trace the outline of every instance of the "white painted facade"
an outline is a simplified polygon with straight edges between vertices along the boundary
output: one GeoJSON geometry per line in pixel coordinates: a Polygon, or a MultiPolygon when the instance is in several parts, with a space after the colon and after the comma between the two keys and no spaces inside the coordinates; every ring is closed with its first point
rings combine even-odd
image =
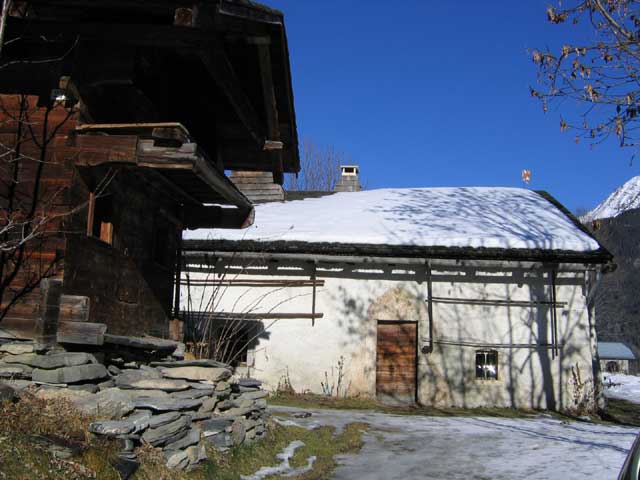
{"type": "MultiPolygon", "coordinates": [[[[249,352],[246,373],[264,381],[267,388],[274,390],[286,379],[296,391],[323,393],[322,383],[337,387],[339,362],[343,359],[343,375],[340,394],[370,397],[376,396],[376,337],[378,320],[414,320],[418,322],[417,399],[420,404],[444,407],[505,407],[568,410],[593,409],[597,379],[593,374],[596,340],[594,327],[586,298],[588,272],[579,269],[557,274],[556,286],[557,350],[543,345],[552,344],[551,281],[548,271],[534,270],[524,274],[520,264],[503,262],[502,269],[470,275],[451,267],[432,277],[433,349],[430,353],[427,282],[391,280],[373,274],[370,278],[340,278],[317,276],[325,284],[316,291],[315,311],[324,315],[318,319],[277,319],[261,321],[265,329],[249,352]],[[488,349],[498,351],[498,380],[476,379],[475,352],[488,349]]],[[[229,286],[218,290],[216,311],[236,312],[312,313],[313,290],[310,286],[281,288],[229,286]]],[[[268,275],[234,275],[234,279],[301,279],[281,271],[268,275]]],[[[206,286],[192,287],[189,292],[192,299],[209,297],[214,289],[206,286]]],[[[191,272],[190,279],[205,280],[214,276],[191,272]]],[[[188,290],[182,285],[182,300],[185,305],[188,290]]]]}

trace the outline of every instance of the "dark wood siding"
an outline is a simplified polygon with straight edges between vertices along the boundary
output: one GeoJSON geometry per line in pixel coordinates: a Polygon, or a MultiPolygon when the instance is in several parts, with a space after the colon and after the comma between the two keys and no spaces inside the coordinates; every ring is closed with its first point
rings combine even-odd
{"type": "Polygon", "coordinates": [[[379,321],[377,328],[377,354],[376,377],[376,392],[378,400],[394,403],[414,403],[416,398],[416,387],[417,329],[417,322],[394,321],[379,321]]]}
{"type": "MultiPolygon", "coordinates": [[[[76,125],[75,115],[64,121],[68,111],[61,106],[50,112],[48,119],[49,130],[61,126],[46,152],[40,195],[44,200],[55,199],[48,213],[63,213],[77,207],[74,215],[64,215],[47,225],[48,234],[29,246],[29,261],[11,286],[18,289],[29,280],[53,264],[50,275],[63,280],[63,294],[87,297],[88,311],[86,321],[107,324],[109,334],[166,336],[168,329],[168,317],[171,313],[177,249],[182,227],[180,205],[146,177],[140,168],[117,166],[113,168],[77,168],[74,163],[80,154],[93,154],[77,147],[69,136],[70,128],[76,125]],[[112,246],[87,235],[87,205],[90,189],[112,176],[103,194],[112,201],[114,237],[112,246]]],[[[41,291],[37,288],[11,309],[0,326],[22,337],[34,337],[35,320],[40,316],[41,291]]],[[[19,104],[15,95],[0,95],[4,111],[0,110],[0,140],[9,145],[16,145],[17,122],[10,120],[19,104]]],[[[22,161],[19,187],[23,198],[29,199],[38,162],[22,161]]],[[[37,107],[37,97],[28,97],[31,126],[37,139],[42,133],[43,109],[37,107]]],[[[22,153],[38,159],[40,151],[33,141],[22,141],[22,153]]],[[[0,198],[7,197],[0,189],[0,198]]]]}
{"type": "MultiPolygon", "coordinates": [[[[13,215],[27,211],[32,201],[36,175],[40,170],[41,180],[39,184],[36,217],[45,213],[50,219],[39,229],[41,235],[29,242],[20,268],[1,301],[1,309],[12,303],[14,292],[30,292],[18,297],[19,301],[12,306],[0,324],[0,328],[9,330],[13,334],[24,337],[33,337],[35,329],[35,319],[40,315],[41,293],[36,280],[44,277],[61,278],[63,274],[66,239],[61,233],[64,229],[64,216],[56,217],[68,210],[69,190],[72,182],[67,163],[56,156],[53,142],[43,151],[34,140],[41,143],[44,137],[51,138],[55,131],[58,136],[66,136],[70,130],[76,126],[76,117],[60,105],[45,115],[45,108],[38,108],[38,100],[36,96],[0,95],[0,140],[2,153],[7,154],[10,149],[17,149],[17,144],[22,157],[15,164],[18,168],[16,177],[13,215]],[[23,122],[19,121],[22,114],[23,122]]],[[[10,178],[9,163],[5,159],[4,168],[0,170],[0,208],[8,209],[10,178]]],[[[8,263],[2,279],[13,267],[8,263]]]]}

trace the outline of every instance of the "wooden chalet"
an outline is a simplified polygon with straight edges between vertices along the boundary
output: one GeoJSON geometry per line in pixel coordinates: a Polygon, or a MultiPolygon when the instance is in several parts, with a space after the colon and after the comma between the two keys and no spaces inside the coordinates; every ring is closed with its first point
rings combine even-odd
{"type": "Polygon", "coordinates": [[[198,2],[175,0],[124,1],[120,0],[38,0],[12,3],[0,59],[0,153],[3,159],[0,174],[0,205],[6,213],[0,220],[7,225],[14,211],[41,220],[39,234],[20,252],[21,267],[16,269],[17,254],[3,254],[2,310],[8,311],[0,323],[1,335],[55,338],[62,342],[102,342],[101,334],[166,336],[175,301],[174,280],[178,276],[182,229],[205,228],[240,228],[253,222],[253,204],[225,175],[225,170],[270,172],[275,183],[282,184],[283,173],[299,171],[298,146],[286,36],[282,13],[246,0],[213,0],[198,2]]]}

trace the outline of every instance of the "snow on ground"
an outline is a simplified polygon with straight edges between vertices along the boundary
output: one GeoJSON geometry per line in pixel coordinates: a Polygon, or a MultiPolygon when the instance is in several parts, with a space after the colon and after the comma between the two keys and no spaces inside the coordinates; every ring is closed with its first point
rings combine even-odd
{"type": "Polygon", "coordinates": [[[244,230],[203,229],[184,232],[184,239],[207,239],[250,240],[263,242],[282,241],[295,241],[321,243],[347,243],[453,247],[467,247],[547,249],[558,249],[583,252],[597,250],[599,246],[596,241],[576,227],[572,221],[550,202],[535,192],[526,189],[481,187],[465,188],[447,188],[382,189],[357,192],[344,192],[317,198],[286,202],[274,202],[256,206],[254,225],[244,230]]]}
{"type": "MultiPolygon", "coordinates": [[[[501,480],[526,478],[531,479],[559,480],[584,479],[615,480],[638,430],[637,428],[594,424],[586,422],[567,422],[545,415],[524,419],[513,419],[482,417],[437,417],[394,415],[362,411],[304,410],[313,413],[309,418],[291,420],[303,425],[333,425],[340,428],[351,422],[366,422],[371,428],[363,437],[365,444],[359,453],[339,456],[334,480],[370,479],[375,480],[452,479],[484,479],[501,480]]],[[[271,407],[274,411],[287,412],[300,410],[286,407],[271,407]]]]}
{"type": "Polygon", "coordinates": [[[607,398],[622,399],[634,403],[640,404],[640,377],[630,375],[618,374],[611,374],[605,373],[603,377],[604,393],[607,398]]]}
{"type": "Polygon", "coordinates": [[[590,221],[599,219],[615,217],[627,210],[631,209],[640,208],[640,175],[632,178],[613,192],[600,204],[591,211],[582,217],[583,221],[590,221]]]}

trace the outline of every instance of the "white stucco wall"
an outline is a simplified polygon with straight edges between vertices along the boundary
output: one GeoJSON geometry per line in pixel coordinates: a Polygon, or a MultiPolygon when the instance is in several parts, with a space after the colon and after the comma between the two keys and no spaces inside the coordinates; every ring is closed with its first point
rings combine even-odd
{"type": "MultiPolygon", "coordinates": [[[[433,284],[433,296],[460,299],[460,303],[433,303],[434,339],[446,343],[435,343],[432,353],[418,352],[418,401],[427,405],[469,407],[492,406],[526,408],[570,409],[593,400],[592,363],[595,333],[590,325],[581,278],[576,278],[572,285],[557,286],[557,301],[567,304],[557,309],[559,353],[554,359],[551,350],[520,347],[499,348],[499,380],[485,381],[475,379],[475,351],[487,348],[472,345],[464,346],[448,343],[519,345],[551,342],[550,312],[547,305],[529,306],[484,306],[465,303],[465,299],[494,299],[529,302],[549,300],[548,280],[525,280],[524,285],[449,282],[433,284]]],[[[325,285],[317,290],[316,311],[325,314],[313,324],[310,319],[286,319],[262,322],[266,329],[249,358],[249,374],[264,381],[267,388],[275,389],[286,376],[295,390],[322,393],[321,382],[337,383],[339,359],[344,359],[344,378],[341,388],[350,395],[376,396],[376,320],[418,320],[418,347],[428,343],[428,318],[426,304],[426,283],[372,280],[325,278],[325,285]]],[[[251,310],[256,312],[311,313],[312,296],[310,287],[276,288],[228,287],[219,299],[218,310],[241,312],[251,310]]],[[[209,295],[200,287],[191,287],[191,299],[209,295]]],[[[191,279],[204,278],[205,274],[191,274],[191,279]]],[[[251,276],[237,278],[276,278],[251,276]]],[[[561,274],[568,279],[574,274],[561,274]]]]}

